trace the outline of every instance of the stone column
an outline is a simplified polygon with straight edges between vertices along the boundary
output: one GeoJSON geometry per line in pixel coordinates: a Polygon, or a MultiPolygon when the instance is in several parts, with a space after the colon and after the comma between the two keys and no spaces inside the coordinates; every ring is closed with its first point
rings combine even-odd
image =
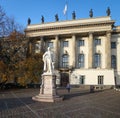
{"type": "Polygon", "coordinates": [[[93,66],[93,33],[91,32],[89,33],[88,46],[88,68],[92,68],[93,66]]]}
{"type": "Polygon", "coordinates": [[[44,38],[42,37],[40,37],[40,42],[41,40],[40,45],[40,52],[44,52],[44,38]]]}
{"type": "Polygon", "coordinates": [[[59,35],[55,36],[55,51],[54,49],[55,53],[55,68],[58,68],[59,66],[59,49],[60,51],[59,46],[59,36],[57,36],[59,35]]]}
{"type": "Polygon", "coordinates": [[[106,63],[105,68],[110,69],[111,67],[111,32],[107,32],[106,34],[105,45],[105,65],[106,63]]]}
{"type": "Polygon", "coordinates": [[[72,61],[72,65],[74,69],[76,66],[76,36],[74,35],[72,35],[72,49],[71,47],[72,51],[71,49],[72,59],[71,57],[72,61]]]}

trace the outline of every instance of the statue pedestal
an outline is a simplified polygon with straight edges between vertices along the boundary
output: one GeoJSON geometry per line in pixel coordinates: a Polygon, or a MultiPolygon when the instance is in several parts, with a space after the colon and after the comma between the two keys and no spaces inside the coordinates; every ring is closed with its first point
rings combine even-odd
{"type": "Polygon", "coordinates": [[[63,99],[63,98],[57,95],[56,88],[56,75],[52,74],[43,74],[42,77],[42,82],[40,90],[40,94],[36,96],[32,97],[32,99],[36,101],[47,102],[51,102],[62,101],[63,99]]]}

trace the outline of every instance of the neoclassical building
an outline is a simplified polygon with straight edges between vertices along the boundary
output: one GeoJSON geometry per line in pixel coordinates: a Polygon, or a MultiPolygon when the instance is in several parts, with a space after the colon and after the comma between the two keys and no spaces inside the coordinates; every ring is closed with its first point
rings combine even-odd
{"type": "Polygon", "coordinates": [[[82,19],[74,20],[76,19],[65,21],[59,21],[48,23],[34,24],[30,24],[26,27],[25,31],[26,37],[28,37],[31,42],[29,45],[31,50],[31,53],[39,53],[43,51],[47,50],[47,47],[51,47],[51,49],[55,54],[55,64],[57,79],[57,84],[62,85],[60,86],[65,86],[67,82],[70,82],[70,84],[75,85],[120,85],[120,26],[114,26],[115,21],[110,18],[112,17],[108,16],[104,16],[106,17],[101,17],[82,19]]]}

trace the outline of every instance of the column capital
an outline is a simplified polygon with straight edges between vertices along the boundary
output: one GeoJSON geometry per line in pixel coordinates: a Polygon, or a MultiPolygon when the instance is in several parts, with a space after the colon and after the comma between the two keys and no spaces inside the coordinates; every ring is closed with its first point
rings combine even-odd
{"type": "Polygon", "coordinates": [[[107,36],[111,36],[111,31],[107,31],[106,34],[107,36]]]}
{"type": "Polygon", "coordinates": [[[55,35],[55,38],[59,38],[59,35],[55,35]]]}
{"type": "Polygon", "coordinates": [[[93,35],[95,33],[93,32],[88,32],[89,35],[93,35]]]}

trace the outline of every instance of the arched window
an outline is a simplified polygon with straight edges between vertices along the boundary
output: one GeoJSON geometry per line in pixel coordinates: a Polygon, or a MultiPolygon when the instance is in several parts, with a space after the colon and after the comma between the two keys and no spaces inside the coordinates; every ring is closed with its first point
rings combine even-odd
{"type": "Polygon", "coordinates": [[[78,57],[78,66],[79,68],[83,68],[84,66],[84,54],[79,54],[78,57]]]}
{"type": "Polygon", "coordinates": [[[101,54],[100,53],[96,53],[94,56],[94,67],[101,67],[101,54]]]}
{"type": "Polygon", "coordinates": [[[68,54],[64,54],[62,57],[62,67],[64,68],[68,67],[68,62],[69,64],[68,58],[69,58],[68,54]]]}
{"type": "Polygon", "coordinates": [[[117,56],[113,55],[111,57],[111,67],[115,69],[116,67],[116,57],[117,56]]]}

